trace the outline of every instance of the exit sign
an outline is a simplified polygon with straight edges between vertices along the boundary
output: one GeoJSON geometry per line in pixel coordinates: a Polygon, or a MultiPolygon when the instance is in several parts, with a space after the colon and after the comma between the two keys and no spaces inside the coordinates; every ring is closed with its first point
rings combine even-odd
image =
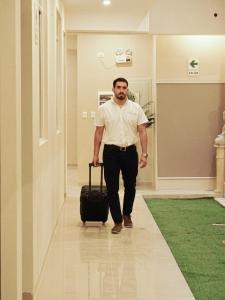
{"type": "Polygon", "coordinates": [[[188,76],[196,76],[200,75],[199,70],[199,59],[189,59],[188,62],[188,76]]]}

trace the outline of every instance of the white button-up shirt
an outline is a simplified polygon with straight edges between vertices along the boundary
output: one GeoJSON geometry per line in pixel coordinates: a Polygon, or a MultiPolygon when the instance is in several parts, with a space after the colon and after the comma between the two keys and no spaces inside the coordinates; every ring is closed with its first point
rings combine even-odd
{"type": "Polygon", "coordinates": [[[100,106],[96,115],[95,125],[100,127],[104,126],[105,128],[103,139],[104,144],[111,144],[123,147],[131,145],[136,143],[138,139],[137,134],[138,133],[137,126],[149,122],[143,110],[140,105],[132,101],[128,100],[120,107],[114,100],[108,100],[107,102],[100,106]]]}

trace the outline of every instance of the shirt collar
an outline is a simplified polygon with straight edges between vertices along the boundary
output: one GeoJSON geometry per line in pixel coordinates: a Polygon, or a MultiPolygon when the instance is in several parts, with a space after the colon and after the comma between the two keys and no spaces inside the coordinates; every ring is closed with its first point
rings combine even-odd
{"type": "Polygon", "coordinates": [[[114,101],[114,98],[112,98],[111,101],[114,105],[119,105],[117,106],[123,107],[128,104],[129,99],[127,98],[125,103],[122,105],[121,106],[114,101]]]}

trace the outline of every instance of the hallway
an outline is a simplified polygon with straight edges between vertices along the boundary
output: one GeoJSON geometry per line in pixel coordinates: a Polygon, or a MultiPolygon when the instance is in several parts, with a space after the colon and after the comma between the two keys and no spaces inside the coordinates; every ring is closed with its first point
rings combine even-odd
{"type": "Polygon", "coordinates": [[[83,227],[79,217],[79,199],[80,187],[75,185],[76,179],[74,169],[69,169],[68,184],[68,196],[60,215],[56,229],[51,242],[47,257],[35,295],[35,300],[47,300],[51,299],[58,300],[128,300],[182,300],[194,299],[169,249],[145,204],[141,195],[146,191],[138,189],[135,205],[135,211],[133,218],[136,226],[132,229],[123,229],[120,235],[112,235],[110,231],[112,224],[111,217],[105,227],[100,224],[93,224],[83,227]]]}
{"type": "Polygon", "coordinates": [[[0,81],[1,207],[1,300],[97,300],[108,299],[127,300],[194,299],[185,281],[141,196],[150,194],[149,186],[156,188],[153,194],[171,193],[176,189],[180,193],[190,195],[191,191],[211,193],[216,189],[216,195],[224,201],[225,193],[225,146],[215,148],[215,138],[223,131],[225,119],[225,9],[224,0],[195,0],[185,1],[167,0],[112,1],[112,6],[104,7],[100,0],[87,1],[81,0],[0,0],[1,38],[0,81]],[[148,166],[138,175],[138,182],[142,188],[148,184],[148,190],[138,189],[133,217],[135,226],[132,230],[124,229],[119,236],[111,235],[112,222],[110,218],[105,227],[98,224],[82,227],[79,214],[79,202],[80,186],[88,179],[86,165],[93,153],[94,118],[99,106],[112,94],[112,81],[121,76],[128,79],[131,96],[145,111],[146,116],[155,118],[155,124],[149,129],[148,166]],[[77,165],[78,180],[71,169],[69,174],[67,198],[64,203],[66,188],[66,165],[77,165]],[[219,165],[216,160],[216,148],[224,155],[219,165]],[[217,169],[222,170],[218,181],[217,169]]]}

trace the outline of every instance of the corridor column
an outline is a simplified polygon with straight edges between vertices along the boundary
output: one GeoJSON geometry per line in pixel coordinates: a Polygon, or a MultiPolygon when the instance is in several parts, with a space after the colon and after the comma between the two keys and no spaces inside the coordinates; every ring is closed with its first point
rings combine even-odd
{"type": "Polygon", "coordinates": [[[216,149],[216,185],[215,196],[218,197],[225,197],[224,185],[225,179],[225,146],[219,145],[215,145],[216,149]]]}
{"type": "Polygon", "coordinates": [[[21,224],[21,69],[20,64],[21,58],[20,49],[21,45],[20,40],[20,0],[0,0],[0,34],[1,38],[0,57],[0,121],[1,159],[0,163],[1,167],[1,300],[22,300],[22,274],[21,259],[22,255],[21,244],[21,233],[22,229],[21,224]]]}

